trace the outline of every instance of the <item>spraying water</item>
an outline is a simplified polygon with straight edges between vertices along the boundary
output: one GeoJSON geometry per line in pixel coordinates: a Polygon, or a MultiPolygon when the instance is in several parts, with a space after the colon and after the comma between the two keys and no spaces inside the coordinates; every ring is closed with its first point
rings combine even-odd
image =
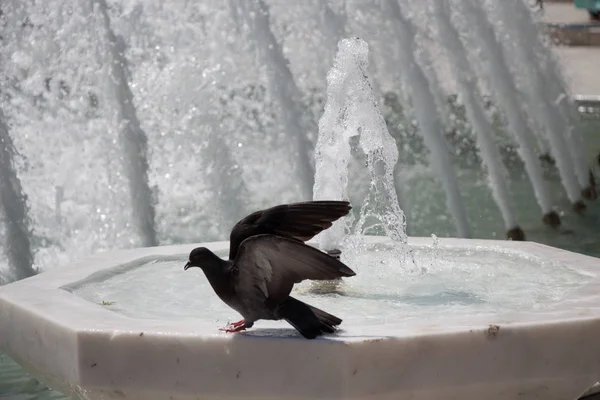
{"type": "Polygon", "coordinates": [[[302,115],[298,102],[301,96],[280,45],[270,27],[269,8],[263,0],[239,0],[240,7],[254,38],[261,61],[267,71],[268,86],[275,100],[279,106],[279,114],[282,121],[282,127],[290,137],[290,142],[294,144],[292,148],[295,156],[297,173],[300,180],[300,188],[304,198],[308,199],[312,198],[312,187],[314,183],[314,170],[309,157],[311,146],[308,141],[302,122],[302,115]]]}
{"type": "MultiPolygon", "coordinates": [[[[330,51],[332,60],[335,56],[337,43],[346,35],[346,20],[347,16],[343,12],[336,13],[332,8],[329,0],[317,0],[320,26],[327,41],[327,47],[330,51]]],[[[322,64],[325,66],[328,64],[322,64]]]]}
{"type": "MultiPolygon", "coordinates": [[[[314,192],[314,199],[348,199],[348,163],[351,156],[349,139],[360,134],[359,144],[366,155],[371,181],[369,192],[361,210],[361,217],[355,230],[363,234],[367,218],[371,217],[379,220],[386,235],[392,239],[406,244],[406,221],[404,213],[400,207],[394,186],[393,171],[398,159],[398,151],[394,140],[389,133],[368,79],[367,74],[369,52],[367,43],[358,38],[340,40],[334,64],[327,77],[327,99],[324,112],[319,122],[319,133],[316,151],[316,168],[314,192]]],[[[329,250],[338,247],[347,231],[343,221],[336,221],[333,226],[319,235],[319,245],[322,249],[329,250]]]]}
{"type": "Polygon", "coordinates": [[[394,26],[401,50],[401,56],[403,73],[408,77],[414,105],[414,111],[419,124],[419,130],[430,153],[430,163],[437,174],[440,178],[446,192],[448,207],[451,211],[460,237],[470,237],[470,232],[466,212],[459,191],[457,179],[447,150],[447,146],[442,135],[443,129],[435,113],[436,104],[425,74],[414,56],[413,40],[415,36],[415,28],[404,16],[397,0],[386,0],[387,9],[395,22],[394,26]]]}
{"type": "MultiPolygon", "coordinates": [[[[555,158],[562,183],[571,202],[575,203],[580,200],[580,189],[574,169],[574,164],[565,135],[569,130],[568,120],[559,112],[555,110],[552,103],[545,101],[551,94],[549,90],[551,86],[545,81],[543,72],[540,68],[535,53],[531,51],[532,46],[531,42],[537,34],[535,27],[528,21],[528,25],[533,31],[525,31],[519,28],[524,25],[522,21],[523,17],[522,13],[514,13],[514,7],[505,7],[498,7],[501,17],[504,22],[505,37],[512,32],[519,33],[518,37],[514,38],[517,42],[507,44],[506,48],[513,51],[517,58],[521,60],[519,67],[525,69],[526,83],[532,89],[528,91],[532,104],[532,117],[536,118],[538,126],[544,127],[553,154],[555,158]],[[518,42],[523,41],[523,46],[518,42]]],[[[513,0],[508,0],[513,3],[513,0]]]]}
{"type": "Polygon", "coordinates": [[[28,207],[26,200],[26,196],[23,192],[21,184],[14,167],[14,160],[15,150],[3,112],[0,109],[0,209],[5,227],[5,243],[4,248],[11,271],[11,278],[18,280],[33,276],[36,272],[33,267],[34,256],[31,245],[31,231],[29,227],[28,207]]]}
{"type": "MultiPolygon", "coordinates": [[[[311,90],[323,85],[311,79],[332,63],[327,54],[317,61],[327,65],[321,69],[305,52],[312,36],[317,23],[305,24],[299,11],[318,7],[314,1],[291,7],[284,1],[264,1],[273,7],[268,18],[258,2],[230,1],[250,7],[234,15],[219,0],[168,3],[151,0],[142,5],[119,1],[109,2],[110,23],[98,12],[91,16],[100,24],[91,24],[90,13],[78,10],[91,6],[92,0],[78,3],[50,0],[43,2],[3,2],[0,35],[2,58],[2,108],[10,123],[11,137],[25,167],[17,172],[27,196],[36,237],[36,267],[46,269],[97,251],[139,245],[138,237],[148,231],[146,243],[153,243],[150,223],[136,235],[130,227],[150,222],[152,202],[145,212],[132,198],[127,182],[147,186],[143,162],[133,171],[124,170],[125,162],[152,151],[150,176],[153,194],[157,193],[157,226],[162,243],[213,240],[224,235],[224,231],[215,232],[216,220],[238,206],[233,202],[214,201],[209,191],[231,198],[245,197],[242,189],[247,185],[247,208],[256,210],[275,202],[299,201],[297,186],[308,186],[307,193],[312,191],[312,174],[308,170],[309,184],[288,172],[289,145],[298,158],[292,158],[297,168],[312,162],[310,145],[297,141],[297,131],[288,130],[274,103],[291,115],[300,116],[303,105],[320,112],[322,95],[311,90]],[[149,141],[132,134],[130,147],[126,152],[114,119],[106,116],[118,106],[113,90],[121,91],[121,117],[144,129],[149,141]],[[251,58],[239,51],[248,47],[233,27],[233,16],[243,21],[257,21],[250,44],[259,50],[261,66],[270,72],[262,75],[251,58]],[[205,117],[186,118],[186,110],[207,108],[213,109],[218,125],[208,134],[205,117]],[[293,107],[283,107],[276,93],[294,94],[294,79],[304,98],[293,107]],[[104,66],[113,66],[121,83],[109,82],[97,73],[104,66]],[[205,150],[220,159],[219,166],[201,152],[205,150]],[[105,40],[112,27],[116,47],[105,40]],[[241,178],[229,188],[211,189],[231,182],[241,178]],[[226,182],[222,175],[239,166],[226,182]],[[219,156],[219,152],[228,150],[232,158],[219,156]],[[141,217],[133,220],[126,215],[135,212],[141,217]],[[303,148],[310,155],[300,157],[303,148]]],[[[422,45],[413,43],[408,16],[415,21],[421,2],[403,2],[402,9],[389,2],[402,19],[386,10],[382,15],[383,4],[338,0],[320,3],[319,13],[327,20],[321,28],[332,28],[331,33],[313,37],[337,36],[341,27],[364,36],[377,30],[370,41],[369,62],[377,61],[374,76],[385,94],[401,99],[402,113],[389,112],[391,123],[412,128],[414,110],[420,132],[433,132],[426,144],[430,151],[443,156],[432,155],[432,169],[445,186],[446,193],[459,193],[441,132],[445,127],[433,118],[440,114],[430,92],[433,84],[420,70],[422,45]],[[334,20],[324,5],[340,16],[340,26],[327,25],[334,20]],[[343,18],[343,2],[349,6],[348,19],[343,18]]],[[[401,163],[396,165],[403,182],[416,185],[406,190],[415,234],[454,234],[445,221],[445,206],[427,180],[412,179],[422,173],[401,163]]],[[[567,100],[557,64],[549,58],[540,65],[553,91],[544,101],[557,104],[566,116],[576,111],[567,100]]],[[[414,158],[419,165],[426,154],[419,138],[412,137],[413,129],[405,129],[410,139],[399,143],[403,151],[417,150],[414,158]]],[[[471,210],[478,234],[489,237],[503,221],[479,219],[478,210],[471,210]]],[[[502,101],[503,82],[514,92],[514,76],[508,74],[491,87],[490,102],[502,101]]],[[[527,224],[530,190],[513,185],[523,217],[519,222],[527,224]]],[[[370,179],[371,172],[357,168],[351,179],[370,179]]],[[[460,197],[445,196],[455,216],[460,197]]],[[[470,197],[488,192],[475,182],[470,197]]],[[[351,199],[362,197],[365,191],[349,189],[351,199]]],[[[478,34],[469,50],[482,44],[483,36],[478,34]]],[[[385,177],[385,168],[374,162],[378,175],[385,177]]],[[[546,195],[542,208],[549,209],[551,201],[546,195]]],[[[461,170],[462,178],[479,171],[461,170]]],[[[537,53],[550,50],[537,44],[537,53]]],[[[136,197],[148,202],[154,195],[136,197]]]]}
{"type": "Polygon", "coordinates": [[[498,150],[492,136],[493,128],[485,112],[483,99],[478,89],[475,76],[468,61],[466,49],[460,39],[459,33],[452,23],[450,18],[451,12],[449,0],[429,0],[438,28],[438,40],[442,43],[453,66],[457,78],[458,88],[466,108],[467,116],[472,125],[477,136],[478,145],[481,151],[483,160],[488,171],[492,193],[494,198],[500,209],[507,230],[511,231],[517,228],[517,223],[505,178],[505,174],[498,150]]]}
{"type": "Polygon", "coordinates": [[[138,119],[134,103],[133,95],[129,86],[129,72],[127,68],[128,63],[124,55],[125,47],[123,39],[115,35],[111,27],[106,0],[95,0],[104,24],[107,52],[108,84],[114,97],[114,122],[118,128],[123,154],[124,171],[128,178],[129,191],[131,198],[133,219],[144,246],[158,246],[155,227],[155,210],[152,201],[152,193],[148,183],[147,138],[138,119]]]}
{"type": "Polygon", "coordinates": [[[212,128],[208,134],[209,139],[204,142],[205,147],[202,152],[202,170],[208,172],[207,187],[211,204],[220,204],[220,208],[216,210],[213,221],[219,225],[221,231],[226,232],[248,213],[246,201],[248,197],[248,191],[241,173],[240,167],[234,160],[227,144],[223,138],[223,133],[219,130],[218,123],[214,123],[212,128]]]}
{"type": "Polygon", "coordinates": [[[509,126],[519,145],[518,151],[525,164],[525,168],[531,181],[538,204],[545,215],[551,212],[551,202],[547,187],[542,175],[542,169],[534,150],[534,145],[528,125],[527,120],[520,107],[518,92],[508,67],[500,45],[497,41],[492,27],[481,5],[475,0],[461,0],[461,5],[457,10],[464,16],[466,23],[469,27],[468,32],[472,45],[480,49],[488,72],[487,77],[498,96],[500,103],[506,112],[509,126]]]}
{"type": "MultiPolygon", "coordinates": [[[[436,55],[424,40],[419,46],[418,57],[417,62],[423,67],[422,69],[427,79],[436,107],[437,114],[443,129],[446,131],[450,130],[452,126],[451,112],[449,108],[448,100],[448,94],[444,91],[443,86],[434,68],[434,60],[436,55]]],[[[422,39],[430,40],[429,32],[422,29],[421,32],[426,33],[422,39]]]]}
{"type": "Polygon", "coordinates": [[[497,10],[502,12],[501,17],[505,18],[518,37],[521,41],[519,56],[526,56],[524,64],[530,68],[536,84],[541,86],[541,99],[537,100],[549,108],[560,129],[557,133],[563,140],[570,154],[580,188],[585,189],[589,187],[589,169],[586,160],[580,124],[577,122],[578,116],[571,120],[576,108],[569,99],[567,87],[561,72],[557,68],[557,64],[551,51],[542,41],[532,14],[523,1],[517,0],[511,0],[503,3],[503,7],[496,7],[497,10]],[[559,107],[560,113],[555,112],[554,107],[559,107]]]}

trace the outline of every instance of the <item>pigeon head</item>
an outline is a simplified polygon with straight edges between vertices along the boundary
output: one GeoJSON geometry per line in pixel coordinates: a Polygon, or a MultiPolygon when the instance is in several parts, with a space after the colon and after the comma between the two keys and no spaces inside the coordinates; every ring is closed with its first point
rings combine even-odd
{"type": "Polygon", "coordinates": [[[219,260],[217,256],[212,252],[208,249],[204,247],[200,247],[192,250],[189,256],[189,261],[185,264],[184,269],[185,270],[192,267],[199,267],[201,268],[215,263],[215,261],[219,260]]]}

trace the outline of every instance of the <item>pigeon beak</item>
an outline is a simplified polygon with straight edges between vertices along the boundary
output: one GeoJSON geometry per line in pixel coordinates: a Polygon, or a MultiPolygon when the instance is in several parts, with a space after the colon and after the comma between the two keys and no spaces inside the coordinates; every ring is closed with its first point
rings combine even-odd
{"type": "Polygon", "coordinates": [[[192,266],[190,261],[189,261],[185,264],[184,269],[185,270],[186,270],[192,266]]]}

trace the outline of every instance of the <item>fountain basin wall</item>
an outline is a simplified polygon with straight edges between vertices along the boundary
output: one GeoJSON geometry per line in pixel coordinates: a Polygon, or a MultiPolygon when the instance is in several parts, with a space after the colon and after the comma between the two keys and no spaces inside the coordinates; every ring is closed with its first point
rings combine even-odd
{"type": "MultiPolygon", "coordinates": [[[[225,334],[216,330],[225,324],[220,318],[160,317],[150,313],[143,318],[137,318],[118,308],[86,299],[85,288],[131,272],[139,266],[156,259],[177,260],[184,257],[195,245],[155,247],[106,253],[11,284],[0,288],[0,347],[41,380],[55,388],[82,398],[97,399],[353,399],[462,399],[575,399],[599,380],[600,372],[600,260],[533,243],[475,240],[443,239],[438,249],[465,249],[477,257],[477,249],[524,254],[570,267],[585,277],[583,281],[542,307],[467,315],[463,313],[444,313],[434,318],[405,318],[401,315],[390,315],[385,323],[368,321],[368,312],[358,320],[351,313],[354,299],[350,296],[335,296],[328,300],[342,309],[334,311],[344,320],[339,333],[310,341],[302,338],[284,322],[258,322],[249,332],[242,334],[225,334]]],[[[184,270],[181,264],[181,272],[190,286],[199,285],[205,277],[184,270]]],[[[161,291],[147,291],[148,301],[169,289],[170,280],[164,279],[161,291]]],[[[410,238],[411,247],[428,246],[432,239],[410,238]]],[[[215,251],[227,251],[228,242],[204,244],[215,251]]],[[[206,292],[199,294],[209,309],[216,296],[206,292]]],[[[381,298],[381,309],[393,311],[388,299],[381,298]]],[[[368,238],[371,243],[387,243],[385,238],[368,238]]],[[[368,274],[367,268],[357,268],[359,274],[368,274]]],[[[225,309],[234,321],[237,313],[225,309]]],[[[140,280],[131,279],[132,291],[140,280]]]]}

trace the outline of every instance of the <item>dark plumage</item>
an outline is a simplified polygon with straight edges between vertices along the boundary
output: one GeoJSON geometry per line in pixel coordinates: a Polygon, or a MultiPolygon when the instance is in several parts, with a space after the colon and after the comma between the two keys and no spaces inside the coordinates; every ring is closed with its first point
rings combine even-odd
{"type": "Polygon", "coordinates": [[[351,206],[346,201],[313,201],[278,206],[252,213],[237,223],[231,232],[229,260],[223,260],[206,248],[196,248],[190,253],[189,260],[184,269],[191,267],[200,267],[217,295],[228,305],[243,316],[244,320],[232,324],[224,331],[235,332],[249,328],[259,319],[276,320],[284,319],[297,329],[304,337],[311,339],[325,332],[332,333],[343,320],[289,296],[294,284],[306,279],[317,280],[327,280],[356,275],[354,271],[338,260],[304,243],[322,231],[330,227],[332,222],[349,213],[351,206]]]}
{"type": "Polygon", "coordinates": [[[229,259],[234,260],[241,243],[246,239],[252,236],[262,234],[270,234],[306,242],[322,231],[332,226],[332,222],[348,214],[351,209],[349,202],[343,201],[312,201],[275,206],[268,209],[257,211],[240,220],[234,227],[230,235],[230,248],[229,259]]]}

